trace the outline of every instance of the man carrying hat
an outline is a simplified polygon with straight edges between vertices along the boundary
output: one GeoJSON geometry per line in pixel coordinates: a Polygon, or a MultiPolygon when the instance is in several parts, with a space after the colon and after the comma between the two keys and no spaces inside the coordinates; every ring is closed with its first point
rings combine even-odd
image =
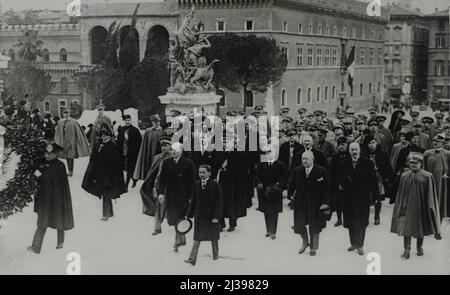
{"type": "MultiPolygon", "coordinates": [[[[99,134],[100,130],[102,127],[106,127],[110,129],[111,133],[114,134],[114,132],[112,122],[110,118],[105,115],[104,116],[105,107],[104,105],[100,103],[97,107],[98,115],[93,125],[91,134],[90,143],[91,148],[92,148],[98,143],[99,139],[99,134]]],[[[113,142],[115,142],[115,140],[113,137],[113,142]]]]}
{"type": "Polygon", "coordinates": [[[412,237],[417,238],[417,256],[424,256],[423,246],[424,236],[433,235],[438,239],[440,238],[440,218],[439,211],[438,198],[435,188],[435,179],[432,174],[422,169],[423,159],[423,154],[412,153],[409,157],[409,162],[410,170],[404,173],[401,177],[395,206],[393,212],[391,227],[391,232],[404,237],[404,251],[400,258],[406,259],[410,259],[410,254],[412,237]]]}
{"type": "Polygon", "coordinates": [[[146,178],[143,183],[140,191],[141,197],[143,201],[143,213],[147,215],[155,217],[155,224],[154,231],[151,235],[156,235],[162,233],[161,225],[164,219],[166,211],[166,202],[158,202],[156,190],[158,183],[158,179],[160,174],[163,161],[172,157],[171,148],[172,143],[171,141],[171,137],[164,136],[160,138],[160,142],[161,152],[153,158],[152,164],[146,178]]]}
{"type": "Polygon", "coordinates": [[[136,185],[136,180],[132,177],[135,170],[137,159],[141,145],[142,141],[142,137],[140,132],[138,128],[132,125],[131,115],[124,115],[123,118],[125,125],[118,128],[117,144],[120,151],[121,159],[121,164],[125,172],[126,170],[126,189],[127,191],[131,179],[133,178],[133,189],[136,185]]]}
{"type": "Polygon", "coordinates": [[[133,178],[137,180],[144,180],[146,177],[151,165],[154,156],[161,152],[159,144],[160,142],[160,137],[164,135],[164,131],[161,126],[161,122],[160,118],[158,114],[150,115],[150,120],[152,124],[152,127],[146,129],[143,138],[140,148],[138,157],[136,162],[136,166],[134,172],[133,178]]]}
{"type": "Polygon", "coordinates": [[[104,124],[99,131],[100,141],[99,143],[92,147],[92,152],[88,166],[82,182],[82,188],[87,192],[97,197],[102,200],[102,221],[107,221],[109,218],[114,216],[112,200],[120,198],[120,195],[126,192],[122,168],[120,158],[120,153],[115,143],[112,142],[113,134],[108,125],[104,124]]]}
{"type": "Polygon", "coordinates": [[[46,162],[39,166],[35,173],[38,180],[38,189],[35,198],[34,208],[38,216],[37,225],[37,229],[35,233],[32,245],[26,249],[39,255],[44,237],[47,228],[52,228],[57,230],[57,244],[56,249],[63,249],[65,231],[73,229],[74,225],[71,196],[69,183],[64,163],[57,159],[57,154],[65,149],[56,144],[52,144],[47,146],[44,154],[46,162]]]}
{"type": "Polygon", "coordinates": [[[70,113],[69,109],[65,109],[62,113],[63,117],[58,123],[56,127],[55,134],[55,143],[64,149],[58,154],[59,157],[67,160],[68,170],[68,174],[70,178],[73,175],[74,165],[74,159],[82,157],[88,157],[90,154],[90,149],[88,141],[85,134],[76,120],[70,117],[70,113]]]}
{"type": "Polygon", "coordinates": [[[433,149],[428,150],[425,152],[423,164],[423,169],[433,174],[435,182],[438,201],[441,219],[443,218],[450,217],[448,197],[448,180],[450,155],[450,151],[448,151],[443,148],[445,141],[445,134],[437,134],[433,140],[433,149]]]}

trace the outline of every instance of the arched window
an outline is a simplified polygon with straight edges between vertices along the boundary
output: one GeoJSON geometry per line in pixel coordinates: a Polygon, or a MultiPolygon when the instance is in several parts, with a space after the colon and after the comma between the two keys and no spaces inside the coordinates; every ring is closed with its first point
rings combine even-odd
{"type": "Polygon", "coordinates": [[[44,104],[44,113],[49,113],[51,111],[50,108],[50,103],[49,101],[45,101],[44,104]]]}
{"type": "Polygon", "coordinates": [[[63,48],[63,49],[60,50],[60,61],[63,62],[67,62],[67,50],[63,48]]]}
{"type": "Polygon", "coordinates": [[[329,36],[330,34],[330,27],[328,24],[326,27],[326,35],[329,36]]]}
{"type": "Polygon", "coordinates": [[[283,107],[287,105],[287,93],[286,89],[282,89],[281,94],[281,106],[283,107]]]}
{"type": "Polygon", "coordinates": [[[336,99],[336,87],[334,84],[332,87],[332,91],[331,96],[333,97],[331,97],[333,101],[336,99]]]}
{"type": "Polygon", "coordinates": [[[356,28],[353,28],[352,31],[352,38],[354,38],[355,40],[356,36],[356,28]]]}
{"type": "Polygon", "coordinates": [[[365,39],[366,37],[366,33],[364,29],[362,31],[362,39],[365,39]]]}
{"type": "Polygon", "coordinates": [[[49,62],[50,60],[49,54],[49,50],[47,49],[43,49],[42,54],[42,60],[45,62],[49,62]]]}
{"type": "Polygon", "coordinates": [[[307,103],[310,104],[311,104],[312,100],[311,93],[311,88],[308,88],[307,99],[307,103]]]}
{"type": "Polygon", "coordinates": [[[309,34],[313,34],[314,33],[313,29],[313,25],[311,22],[309,25],[309,34]]]}
{"type": "Polygon", "coordinates": [[[337,26],[333,26],[333,36],[337,37],[338,35],[338,31],[337,26]]]}
{"type": "Polygon", "coordinates": [[[372,83],[369,83],[369,89],[368,90],[370,95],[372,92],[372,83]]]}
{"type": "Polygon", "coordinates": [[[216,91],[216,94],[222,97],[220,98],[219,102],[219,106],[224,106],[226,105],[225,100],[225,92],[222,90],[220,89],[216,91]]]}
{"type": "Polygon", "coordinates": [[[319,103],[320,103],[321,94],[321,90],[320,85],[318,88],[317,86],[316,98],[316,102],[319,103]]]}
{"type": "Polygon", "coordinates": [[[360,87],[360,96],[364,95],[363,94],[363,85],[361,82],[360,87]]]}
{"type": "Polygon", "coordinates": [[[324,93],[324,101],[327,102],[328,100],[328,86],[325,86],[324,93]]]}
{"type": "Polygon", "coordinates": [[[248,90],[246,92],[246,99],[247,97],[246,103],[246,107],[253,107],[254,103],[254,96],[252,91],[248,90]]]}
{"type": "Polygon", "coordinates": [[[345,26],[343,29],[343,37],[346,38],[347,38],[347,29],[345,26]]]}
{"type": "Polygon", "coordinates": [[[320,23],[318,26],[318,33],[316,34],[321,35],[322,35],[322,26],[320,23]]]}
{"type": "Polygon", "coordinates": [[[14,49],[10,49],[8,55],[9,53],[9,56],[12,62],[13,61],[15,60],[15,53],[14,49]]]}
{"type": "Polygon", "coordinates": [[[301,94],[302,96],[302,92],[301,88],[298,88],[297,91],[297,105],[300,105],[302,101],[301,94]]]}
{"type": "Polygon", "coordinates": [[[61,93],[68,93],[68,79],[64,77],[63,77],[60,82],[61,82],[61,93]]]}

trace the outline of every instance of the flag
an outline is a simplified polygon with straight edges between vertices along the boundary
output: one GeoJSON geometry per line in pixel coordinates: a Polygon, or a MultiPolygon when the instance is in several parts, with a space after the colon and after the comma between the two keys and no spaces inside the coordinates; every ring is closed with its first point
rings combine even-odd
{"type": "Polygon", "coordinates": [[[346,70],[347,70],[349,74],[348,79],[348,83],[350,87],[353,87],[354,68],[355,64],[355,46],[353,46],[351,51],[346,61],[346,70]]]}
{"type": "Polygon", "coordinates": [[[69,16],[81,16],[81,0],[74,0],[69,3],[68,3],[66,7],[66,11],[69,16]]]}

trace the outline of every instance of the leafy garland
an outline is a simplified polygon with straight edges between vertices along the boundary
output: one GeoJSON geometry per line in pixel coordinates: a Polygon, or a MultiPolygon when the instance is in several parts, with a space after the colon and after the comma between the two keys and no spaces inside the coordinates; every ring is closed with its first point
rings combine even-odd
{"type": "Polygon", "coordinates": [[[5,218],[23,210],[29,203],[33,201],[33,196],[37,187],[37,180],[34,173],[39,164],[44,160],[44,153],[46,145],[41,131],[35,128],[29,123],[25,123],[21,121],[8,121],[1,124],[6,128],[6,132],[4,136],[5,150],[8,149],[21,157],[13,178],[6,182],[6,187],[0,193],[0,216],[5,218]]]}

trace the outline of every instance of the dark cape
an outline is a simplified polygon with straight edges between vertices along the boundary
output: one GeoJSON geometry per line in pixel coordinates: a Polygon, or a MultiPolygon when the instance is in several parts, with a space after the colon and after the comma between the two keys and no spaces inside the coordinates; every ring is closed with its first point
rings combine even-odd
{"type": "Polygon", "coordinates": [[[245,152],[234,151],[232,152],[226,152],[224,158],[227,162],[227,166],[225,169],[221,168],[218,174],[218,181],[221,185],[223,194],[224,204],[224,208],[223,217],[228,218],[237,218],[247,216],[248,201],[252,196],[249,188],[254,186],[251,182],[252,178],[250,177],[249,166],[247,161],[245,152]]]}
{"type": "Polygon", "coordinates": [[[96,144],[93,149],[90,159],[82,184],[82,188],[89,193],[100,198],[116,199],[120,197],[120,195],[126,192],[123,174],[120,164],[120,157],[118,149],[116,145],[110,141],[105,144],[96,144]]]}
{"type": "Polygon", "coordinates": [[[41,172],[42,174],[38,179],[38,190],[34,205],[35,212],[38,214],[37,227],[50,228],[61,230],[69,230],[74,228],[74,222],[73,217],[71,195],[65,164],[59,160],[55,159],[45,165],[41,172]]]}
{"type": "Polygon", "coordinates": [[[420,170],[416,173],[409,171],[405,172],[401,178],[396,203],[394,208],[391,226],[391,232],[399,234],[400,236],[420,238],[430,235],[440,233],[440,224],[439,207],[433,175],[425,170],[420,170]]]}
{"type": "Polygon", "coordinates": [[[166,155],[162,153],[160,153],[153,158],[153,161],[149,171],[142,185],[140,192],[143,203],[143,214],[151,216],[155,216],[157,198],[155,190],[157,185],[157,179],[159,175],[161,165],[164,160],[170,158],[170,154],[166,155]]]}
{"type": "Polygon", "coordinates": [[[152,127],[146,130],[141,144],[134,172],[133,178],[137,180],[144,180],[149,170],[153,160],[154,156],[161,152],[160,147],[160,138],[165,132],[160,128],[156,129],[152,127]]]}
{"type": "Polygon", "coordinates": [[[194,241],[204,241],[219,240],[221,227],[220,223],[212,223],[212,219],[217,219],[219,222],[222,217],[223,205],[223,201],[221,187],[216,181],[209,179],[204,189],[202,189],[200,180],[198,180],[194,183],[191,201],[186,215],[190,218],[195,217],[194,224],[194,241]]]}
{"type": "Polygon", "coordinates": [[[139,152],[142,141],[142,137],[139,129],[133,126],[120,126],[118,129],[117,145],[118,145],[120,152],[121,163],[122,169],[128,173],[134,173],[139,152]],[[128,129],[127,152],[125,156],[123,150],[125,142],[125,133],[128,129]]]}

